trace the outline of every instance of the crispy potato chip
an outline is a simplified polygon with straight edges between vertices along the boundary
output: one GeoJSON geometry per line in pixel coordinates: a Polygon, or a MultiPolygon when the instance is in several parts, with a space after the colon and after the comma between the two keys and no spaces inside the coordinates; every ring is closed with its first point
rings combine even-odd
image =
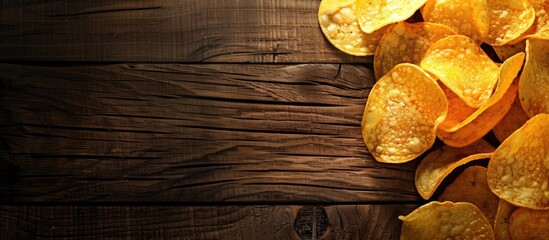
{"type": "Polygon", "coordinates": [[[416,169],[415,178],[415,185],[420,195],[426,200],[430,198],[436,190],[445,177],[449,174],[456,168],[462,165],[470,162],[474,160],[484,159],[490,157],[495,148],[487,142],[481,139],[477,142],[464,148],[453,148],[448,146],[444,146],[429,153],[421,162],[416,169]]]}
{"type": "Polygon", "coordinates": [[[538,114],[532,118],[505,140],[501,144],[495,151],[490,160],[488,166],[488,182],[490,188],[496,195],[514,205],[534,209],[549,209],[549,137],[549,114],[538,114]]]}
{"type": "Polygon", "coordinates": [[[489,30],[485,42],[494,46],[500,46],[505,44],[518,38],[531,27],[535,19],[535,10],[528,0],[508,0],[504,1],[498,0],[487,0],[488,13],[489,19],[489,30]]]}
{"type": "Polygon", "coordinates": [[[441,39],[432,44],[421,63],[421,67],[434,75],[464,101],[470,107],[477,108],[486,103],[492,94],[493,89],[498,80],[499,70],[498,66],[490,59],[476,43],[466,36],[458,35],[453,35],[441,39]]]}
{"type": "Polygon", "coordinates": [[[503,118],[492,130],[496,138],[500,142],[502,142],[516,130],[520,128],[529,118],[522,108],[519,98],[515,98],[514,102],[509,111],[503,118]]]}
{"type": "Polygon", "coordinates": [[[443,87],[442,88],[446,95],[448,100],[449,110],[446,119],[439,125],[439,129],[445,132],[454,132],[466,125],[470,123],[486,110],[498,103],[508,90],[516,76],[517,76],[523,64],[525,53],[519,53],[510,58],[500,66],[500,70],[499,79],[495,90],[493,94],[486,103],[479,108],[478,109],[469,107],[468,105],[455,94],[447,88],[443,87]]]}
{"type": "Polygon", "coordinates": [[[477,207],[471,203],[461,202],[456,203],[448,202],[430,202],[418,208],[406,216],[399,216],[399,219],[403,221],[401,232],[401,240],[413,239],[414,240],[463,239],[494,239],[494,235],[490,224],[477,207]]]}
{"type": "Polygon", "coordinates": [[[356,0],[358,20],[361,30],[367,33],[371,33],[381,28],[390,24],[403,21],[411,17],[427,0],[411,0],[407,1],[395,0],[356,0]]]}
{"type": "Polygon", "coordinates": [[[355,14],[355,0],[322,0],[319,8],[318,15],[319,22],[322,30],[327,39],[338,49],[350,55],[361,56],[373,55],[378,42],[385,32],[386,28],[383,28],[370,34],[363,33],[358,25],[357,18],[355,14]]]}
{"type": "Polygon", "coordinates": [[[404,63],[396,66],[377,82],[372,89],[368,98],[362,121],[362,134],[367,148],[377,161],[391,163],[400,163],[409,161],[422,154],[433,145],[437,126],[445,117],[447,112],[447,103],[444,94],[438,85],[425,71],[413,64],[404,63]]]}
{"type": "Polygon", "coordinates": [[[536,38],[549,39],[549,0],[529,0],[535,11],[536,18],[532,25],[522,36],[513,41],[509,43],[513,44],[528,38],[532,38],[532,37],[536,38]]]}
{"type": "Polygon", "coordinates": [[[490,223],[493,223],[495,218],[499,202],[499,198],[491,192],[487,182],[486,176],[487,168],[480,166],[472,166],[465,169],[455,180],[455,181],[445,188],[442,194],[438,197],[438,201],[464,202],[468,202],[473,204],[479,208],[490,223]]]}
{"type": "Polygon", "coordinates": [[[526,41],[522,41],[518,43],[514,45],[513,45],[493,46],[493,48],[496,53],[498,57],[502,62],[506,60],[510,57],[520,52],[524,52],[525,51],[526,41]]]}
{"type": "Polygon", "coordinates": [[[474,108],[470,107],[458,96],[447,87],[443,84],[439,82],[440,87],[442,88],[447,98],[448,104],[448,112],[447,116],[443,122],[437,128],[450,132],[455,128],[459,128],[462,121],[463,121],[473,114],[479,108],[474,108]]]}
{"type": "Polygon", "coordinates": [[[499,201],[497,212],[495,217],[494,226],[494,230],[495,238],[498,240],[512,240],[509,231],[509,222],[511,215],[511,214],[518,208],[501,199],[499,201]]]}
{"type": "Polygon", "coordinates": [[[480,139],[499,123],[499,122],[507,113],[511,107],[517,92],[517,84],[513,82],[500,100],[480,114],[469,123],[460,128],[454,132],[446,132],[439,129],[437,133],[438,138],[442,140],[447,145],[454,147],[464,147],[480,139]]]}
{"type": "Polygon", "coordinates": [[[433,23],[424,22],[412,23],[400,22],[390,27],[380,41],[375,53],[373,62],[376,79],[379,79],[399,63],[408,63],[419,64],[425,53],[428,49],[430,45],[439,39],[447,36],[457,34],[454,30],[444,25],[433,23]]]}
{"type": "Polygon", "coordinates": [[[428,0],[423,9],[422,15],[425,21],[444,24],[452,28],[460,34],[468,36],[473,39],[478,43],[482,43],[489,31],[489,20],[486,0],[428,0]]]}
{"type": "Polygon", "coordinates": [[[532,38],[527,40],[526,47],[527,59],[520,79],[518,91],[522,106],[526,113],[531,117],[540,113],[549,113],[549,44],[549,40],[535,39],[532,38]]]}
{"type": "Polygon", "coordinates": [[[538,210],[533,210],[525,208],[518,208],[511,216],[509,227],[509,231],[511,236],[513,240],[518,240],[549,239],[549,210],[542,211],[538,210]]]}

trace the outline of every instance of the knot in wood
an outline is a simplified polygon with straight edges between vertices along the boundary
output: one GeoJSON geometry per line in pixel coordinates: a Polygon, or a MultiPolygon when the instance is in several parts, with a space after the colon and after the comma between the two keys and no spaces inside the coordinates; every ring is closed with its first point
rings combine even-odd
{"type": "Polygon", "coordinates": [[[324,208],[315,206],[305,206],[299,210],[294,222],[294,229],[302,240],[311,240],[318,239],[325,233],[327,229],[329,224],[328,217],[324,208]]]}

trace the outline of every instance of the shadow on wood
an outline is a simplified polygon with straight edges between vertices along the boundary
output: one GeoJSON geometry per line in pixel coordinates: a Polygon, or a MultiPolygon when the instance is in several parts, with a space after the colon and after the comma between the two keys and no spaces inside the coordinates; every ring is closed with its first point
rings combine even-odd
{"type": "Polygon", "coordinates": [[[28,239],[45,238],[52,239],[65,238],[104,239],[109,238],[126,239],[292,239],[399,239],[401,225],[398,215],[406,215],[418,205],[341,205],[320,207],[290,205],[288,206],[272,205],[260,206],[4,206],[0,207],[0,233],[3,239],[28,239]],[[323,225],[326,229],[322,235],[316,236],[310,232],[304,232],[300,235],[295,229],[296,216],[303,208],[310,209],[314,208],[324,213],[323,225]]]}

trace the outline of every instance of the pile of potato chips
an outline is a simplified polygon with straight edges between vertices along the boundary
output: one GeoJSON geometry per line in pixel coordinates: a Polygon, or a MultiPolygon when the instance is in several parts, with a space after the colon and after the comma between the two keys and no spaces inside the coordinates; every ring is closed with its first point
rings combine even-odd
{"type": "Polygon", "coordinates": [[[337,48],[346,53],[357,56],[373,55],[374,74],[377,81],[371,90],[366,105],[362,122],[362,134],[368,150],[377,161],[387,163],[403,163],[422,157],[416,172],[415,183],[419,194],[427,200],[437,197],[433,201],[400,218],[403,222],[401,239],[549,239],[549,0],[409,0],[322,0],[318,14],[320,26],[327,39],[337,48]],[[458,167],[466,164],[470,165],[451,183],[443,189],[438,189],[444,179],[458,167]],[[493,145],[482,138],[492,130],[500,144],[493,145]],[[490,58],[483,50],[493,48],[500,60],[490,58]],[[468,163],[489,158],[487,167],[468,163]],[[437,137],[445,144],[440,148],[432,149],[437,137]],[[419,11],[424,22],[409,20],[419,11]]]}

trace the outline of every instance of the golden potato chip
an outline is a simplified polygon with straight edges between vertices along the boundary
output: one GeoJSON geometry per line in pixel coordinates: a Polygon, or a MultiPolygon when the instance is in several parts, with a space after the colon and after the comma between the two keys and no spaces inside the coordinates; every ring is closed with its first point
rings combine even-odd
{"type": "Polygon", "coordinates": [[[440,125],[436,135],[446,144],[453,147],[464,147],[480,139],[499,123],[499,122],[509,111],[516,96],[517,87],[517,83],[512,81],[520,70],[524,57],[524,53],[520,53],[510,58],[501,65],[498,84],[494,93],[487,102],[464,119],[462,115],[474,110],[461,103],[454,95],[454,97],[446,91],[449,104],[449,111],[446,119],[440,125]]]}
{"type": "Polygon", "coordinates": [[[517,84],[513,82],[500,100],[496,103],[481,113],[469,123],[460,128],[454,132],[446,132],[439,129],[437,132],[437,137],[447,145],[454,147],[464,147],[480,139],[492,129],[507,113],[511,107],[517,92],[517,84]]]}
{"type": "Polygon", "coordinates": [[[476,43],[468,37],[460,35],[453,35],[441,39],[431,45],[424,58],[421,62],[421,67],[434,75],[464,101],[470,107],[477,108],[486,103],[492,94],[493,89],[498,80],[499,70],[498,66],[490,59],[476,43]]]}
{"type": "Polygon", "coordinates": [[[428,49],[430,45],[439,39],[447,36],[457,34],[454,30],[444,25],[433,23],[424,22],[412,23],[400,22],[388,28],[386,34],[381,38],[375,52],[373,62],[376,79],[379,79],[395,66],[400,63],[408,63],[419,64],[425,53],[428,49]]]}
{"type": "Polygon", "coordinates": [[[544,40],[531,38],[527,40],[526,47],[526,60],[522,74],[520,79],[518,91],[522,106],[528,116],[532,117],[537,114],[542,113],[549,113],[549,44],[549,40],[544,40]]]}
{"type": "Polygon", "coordinates": [[[525,51],[526,41],[522,41],[518,43],[513,45],[493,46],[493,48],[497,55],[500,60],[503,61],[507,60],[510,57],[520,52],[524,52],[525,51]]]}
{"type": "Polygon", "coordinates": [[[474,113],[479,108],[474,108],[470,107],[458,96],[447,87],[443,84],[439,82],[440,87],[442,88],[447,98],[448,104],[448,112],[447,116],[443,122],[438,126],[438,128],[448,132],[453,131],[454,128],[459,128],[462,122],[474,113]]]}
{"type": "Polygon", "coordinates": [[[356,15],[355,14],[355,0],[322,0],[318,13],[318,18],[322,31],[331,44],[340,50],[350,55],[361,56],[373,55],[380,38],[382,37],[385,32],[386,28],[383,28],[370,34],[363,33],[358,24],[356,15]]]}
{"type": "Polygon", "coordinates": [[[512,240],[509,231],[509,222],[511,215],[517,208],[504,200],[500,199],[494,223],[494,230],[495,238],[498,240],[512,240]]]}
{"type": "Polygon", "coordinates": [[[520,128],[529,118],[522,108],[518,96],[514,101],[509,111],[503,118],[492,130],[496,138],[500,142],[502,142],[516,130],[520,128]]]}
{"type": "Polygon", "coordinates": [[[447,108],[446,98],[438,85],[425,71],[413,64],[404,63],[396,66],[376,83],[369,94],[362,121],[362,134],[367,148],[377,161],[391,163],[400,163],[409,161],[420,155],[432,146],[436,137],[435,132],[438,125],[446,116],[447,108]]]}
{"type": "Polygon", "coordinates": [[[452,28],[460,34],[468,36],[473,39],[478,43],[482,43],[489,31],[489,20],[486,0],[428,0],[425,4],[422,14],[423,18],[426,22],[431,22],[444,24],[452,28]]]}
{"type": "Polygon", "coordinates": [[[532,118],[505,140],[501,144],[495,151],[490,160],[488,166],[488,182],[490,188],[496,195],[514,205],[534,209],[549,209],[549,137],[549,114],[538,114],[532,118]]]}
{"type": "Polygon", "coordinates": [[[535,19],[535,10],[528,0],[508,0],[504,1],[498,0],[487,0],[488,13],[489,19],[489,30],[485,42],[494,46],[500,46],[505,44],[518,38],[531,27],[535,19]]]}
{"type": "Polygon", "coordinates": [[[549,210],[533,210],[525,208],[518,208],[511,216],[509,227],[509,231],[511,236],[513,240],[529,240],[538,239],[540,240],[545,239],[545,240],[549,239],[549,210]]]}
{"type": "Polygon", "coordinates": [[[436,190],[445,177],[449,174],[456,168],[462,165],[470,162],[474,160],[489,158],[494,150],[494,147],[482,139],[477,142],[464,148],[453,148],[448,146],[444,146],[429,153],[421,162],[416,169],[415,178],[415,185],[420,195],[425,199],[429,199],[436,190]]]}
{"type": "Polygon", "coordinates": [[[371,33],[381,28],[390,24],[403,21],[411,17],[427,0],[411,0],[407,1],[395,0],[356,0],[357,8],[358,21],[361,29],[366,33],[371,33]]]}
{"type": "Polygon", "coordinates": [[[406,216],[399,216],[400,221],[402,219],[401,240],[414,239],[412,240],[464,239],[494,239],[493,231],[490,224],[477,207],[471,203],[461,202],[456,203],[450,202],[430,202],[418,208],[406,216]]]}
{"type": "Polygon", "coordinates": [[[529,0],[532,4],[535,10],[536,14],[536,18],[534,24],[532,25],[530,37],[533,37],[547,39],[549,38],[549,0],[529,0]]]}
{"type": "Polygon", "coordinates": [[[504,62],[500,67],[499,79],[495,90],[493,94],[486,103],[479,108],[471,108],[455,94],[447,88],[442,87],[448,99],[449,109],[446,119],[439,125],[439,129],[445,132],[454,132],[466,125],[470,123],[486,110],[498,103],[508,90],[517,75],[521,69],[524,59],[524,53],[518,53],[504,62]]]}
{"type": "Polygon", "coordinates": [[[522,36],[513,41],[509,44],[513,44],[528,38],[532,38],[532,37],[536,38],[549,39],[549,0],[529,0],[535,11],[536,18],[532,25],[522,36]]]}
{"type": "Polygon", "coordinates": [[[486,176],[487,168],[480,166],[472,166],[465,169],[455,180],[455,181],[445,188],[441,195],[438,197],[438,201],[464,202],[468,202],[473,204],[479,208],[490,223],[493,223],[495,218],[499,202],[499,198],[491,192],[487,182],[486,176]]]}

